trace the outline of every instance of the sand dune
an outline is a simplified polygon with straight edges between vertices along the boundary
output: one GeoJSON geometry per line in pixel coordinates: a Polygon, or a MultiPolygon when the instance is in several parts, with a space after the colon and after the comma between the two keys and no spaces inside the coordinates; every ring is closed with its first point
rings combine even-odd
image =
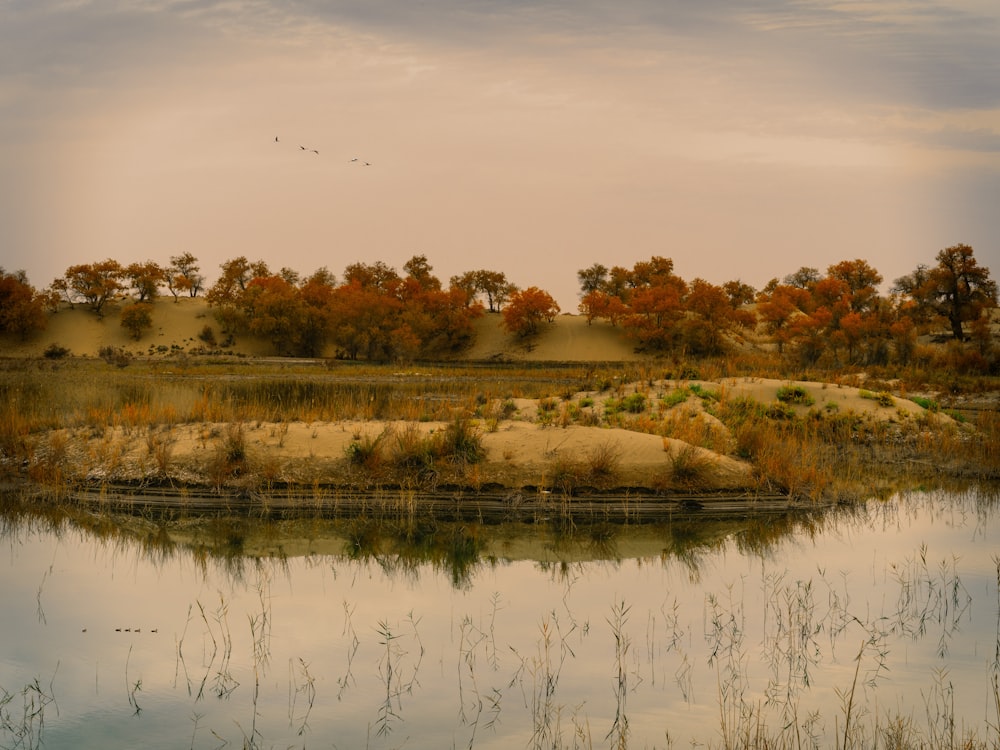
{"type": "MultiPolygon", "coordinates": [[[[0,338],[3,356],[28,357],[41,356],[50,345],[55,344],[67,348],[74,356],[94,356],[105,346],[120,347],[138,356],[205,349],[207,345],[198,336],[207,325],[220,341],[224,338],[211,308],[202,298],[181,298],[175,302],[172,297],[162,297],[154,302],[153,326],[136,342],[120,324],[120,305],[110,303],[103,318],[81,305],[49,315],[47,329],[25,342],[9,336],[0,338]]],[[[470,349],[460,355],[461,359],[519,361],[628,361],[642,359],[621,329],[597,320],[590,326],[583,316],[562,315],[543,327],[541,333],[529,341],[519,340],[502,329],[500,314],[487,314],[476,321],[476,340],[470,349]]],[[[273,356],[275,352],[270,342],[247,335],[240,335],[225,351],[246,356],[273,356]]],[[[333,356],[332,348],[326,355],[333,356]]]]}

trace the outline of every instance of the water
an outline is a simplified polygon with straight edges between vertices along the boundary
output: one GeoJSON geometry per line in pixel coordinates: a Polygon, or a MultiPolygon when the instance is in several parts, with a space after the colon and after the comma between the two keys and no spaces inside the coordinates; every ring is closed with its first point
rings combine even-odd
{"type": "Polygon", "coordinates": [[[748,731],[795,739],[803,746],[833,747],[846,733],[861,747],[900,716],[909,734],[933,741],[974,731],[980,739],[996,736],[995,678],[999,647],[997,505],[981,494],[914,494],[805,522],[632,528],[586,530],[572,536],[524,527],[438,529],[402,545],[362,529],[310,521],[266,525],[154,526],[131,519],[125,532],[98,519],[104,533],[22,517],[7,520],[2,535],[0,638],[0,747],[105,748],[331,747],[336,748],[667,747],[724,746],[748,731]]]}

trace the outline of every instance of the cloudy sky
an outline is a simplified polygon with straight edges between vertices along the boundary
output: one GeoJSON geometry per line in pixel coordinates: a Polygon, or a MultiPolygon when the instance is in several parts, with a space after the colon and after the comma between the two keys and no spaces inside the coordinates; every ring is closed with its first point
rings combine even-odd
{"type": "Polygon", "coordinates": [[[72,264],[114,258],[124,263],[193,252],[211,283],[224,260],[242,255],[307,274],[325,265],[338,276],[350,262],[381,260],[398,268],[412,255],[425,253],[440,278],[479,268],[502,270],[515,284],[547,288],[567,312],[577,308],[577,271],[597,262],[630,266],[655,254],[673,258],[680,275],[719,283],[738,278],[757,287],[806,265],[822,269],[843,259],[866,258],[889,282],[957,242],[972,244],[980,261],[1000,277],[1000,4],[993,0],[739,0],[159,0],[0,0],[0,267],[25,270],[34,285],[45,286],[72,264]]]}

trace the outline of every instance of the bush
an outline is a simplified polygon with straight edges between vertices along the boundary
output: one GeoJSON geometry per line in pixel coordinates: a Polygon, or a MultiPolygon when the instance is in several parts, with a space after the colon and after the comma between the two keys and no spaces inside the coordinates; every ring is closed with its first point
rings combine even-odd
{"type": "Polygon", "coordinates": [[[213,348],[217,346],[217,341],[214,333],[214,329],[207,323],[198,334],[198,338],[209,346],[213,348]]]}
{"type": "Polygon", "coordinates": [[[764,415],[770,419],[791,421],[797,418],[797,412],[789,405],[780,403],[775,403],[766,407],[764,415]]]}
{"type": "Polygon", "coordinates": [[[711,465],[709,460],[695,446],[686,445],[670,456],[670,481],[674,486],[689,489],[695,489],[705,483],[710,473],[711,465]]]}
{"type": "Polygon", "coordinates": [[[384,431],[376,436],[367,435],[363,437],[358,436],[346,447],[345,452],[348,462],[352,465],[362,467],[369,470],[375,470],[381,466],[383,459],[383,453],[384,441],[389,431],[384,431]]]}
{"type": "Polygon", "coordinates": [[[638,414],[644,412],[646,405],[646,396],[640,392],[635,392],[621,400],[621,409],[633,414],[638,414]]]}
{"type": "Polygon", "coordinates": [[[438,451],[441,456],[457,462],[466,463],[479,463],[485,456],[485,449],[482,444],[482,437],[479,431],[471,421],[463,417],[457,417],[440,433],[438,451]]]}
{"type": "Polygon", "coordinates": [[[672,408],[677,405],[685,402],[688,398],[689,392],[681,388],[675,388],[672,392],[664,396],[660,399],[661,409],[666,410],[672,408]]]}
{"type": "Polygon", "coordinates": [[[893,396],[886,391],[881,391],[877,393],[867,390],[861,389],[858,394],[862,398],[873,400],[880,406],[889,407],[893,406],[895,402],[893,396]]]}
{"type": "Polygon", "coordinates": [[[593,447],[588,454],[587,461],[590,478],[596,480],[611,480],[618,474],[622,456],[622,448],[617,442],[606,441],[593,447]]]}
{"type": "Polygon", "coordinates": [[[689,385],[689,390],[705,402],[712,401],[716,402],[720,400],[720,395],[718,391],[705,389],[700,384],[694,383],[689,385]]]}
{"type": "Polygon", "coordinates": [[[911,396],[910,400],[929,411],[936,412],[941,408],[936,400],[925,397],[915,396],[911,396]]]}
{"type": "Polygon", "coordinates": [[[127,367],[130,364],[134,357],[130,352],[122,348],[108,345],[101,347],[98,351],[98,356],[106,362],[121,368],[127,367]]]}
{"type": "Polygon", "coordinates": [[[806,406],[810,406],[814,404],[815,400],[811,394],[801,385],[787,385],[779,388],[776,396],[779,401],[788,404],[794,404],[806,406]]]}
{"type": "Polygon", "coordinates": [[[52,343],[47,347],[43,353],[43,356],[48,359],[61,359],[67,357],[70,353],[70,349],[63,347],[56,343],[52,343]]]}
{"type": "Polygon", "coordinates": [[[128,331],[132,337],[137,341],[142,337],[143,332],[152,327],[152,305],[142,302],[125,307],[122,311],[120,317],[120,325],[128,331]]]}

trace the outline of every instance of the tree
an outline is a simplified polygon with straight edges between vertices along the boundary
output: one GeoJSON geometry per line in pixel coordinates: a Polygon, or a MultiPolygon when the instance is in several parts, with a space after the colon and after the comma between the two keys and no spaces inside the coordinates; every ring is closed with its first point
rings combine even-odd
{"type": "Polygon", "coordinates": [[[767,332],[773,336],[778,346],[779,354],[783,353],[785,344],[793,338],[792,323],[798,316],[802,315],[810,303],[810,295],[808,291],[800,287],[780,284],[775,286],[768,296],[759,298],[757,312],[767,332]]]}
{"type": "Polygon", "coordinates": [[[487,296],[489,312],[499,312],[517,291],[517,287],[508,280],[503,272],[486,270],[481,270],[476,272],[477,289],[487,296]]]}
{"type": "Polygon", "coordinates": [[[737,279],[725,282],[722,287],[729,299],[731,306],[735,308],[739,308],[745,305],[753,303],[757,294],[756,290],[751,286],[737,279]]]}
{"type": "MultiPolygon", "coordinates": [[[[454,287],[446,291],[438,289],[422,289],[418,287],[406,296],[400,318],[419,340],[419,353],[424,356],[451,354],[467,346],[474,338],[473,320],[483,314],[482,305],[466,305],[465,296],[461,290],[454,287]]],[[[416,282],[409,277],[405,284],[416,286],[416,282]]]]}
{"type": "Polygon", "coordinates": [[[135,291],[138,302],[153,301],[158,294],[159,286],[167,281],[167,272],[158,264],[152,261],[148,261],[144,263],[133,263],[124,268],[124,278],[128,280],[135,291]]]}
{"type": "Polygon", "coordinates": [[[803,289],[809,289],[822,278],[818,269],[804,266],[792,274],[787,275],[782,282],[787,286],[791,286],[803,289]]]}
{"type": "Polygon", "coordinates": [[[281,276],[253,277],[239,301],[247,317],[249,331],[254,334],[270,339],[279,355],[289,355],[298,353],[306,317],[305,306],[296,288],[281,276]]]}
{"type": "Polygon", "coordinates": [[[522,338],[536,334],[542,322],[552,322],[555,316],[560,312],[560,308],[553,298],[546,292],[533,286],[525,290],[514,292],[503,311],[503,326],[510,332],[522,338]]]}
{"type": "Polygon", "coordinates": [[[250,308],[244,297],[251,281],[256,278],[269,278],[271,274],[266,263],[259,261],[251,263],[244,255],[220,264],[222,273],[215,283],[206,293],[205,298],[212,307],[216,308],[215,316],[225,331],[232,333],[249,325],[248,313],[250,308]]]}
{"type": "Polygon", "coordinates": [[[600,290],[594,290],[584,296],[578,306],[578,310],[585,315],[589,325],[596,318],[602,318],[608,320],[613,326],[617,325],[628,310],[622,301],[617,297],[600,290]]]}
{"type": "Polygon", "coordinates": [[[850,294],[849,305],[852,311],[862,313],[870,310],[875,306],[878,295],[878,286],[883,280],[881,274],[862,259],[856,259],[852,261],[845,260],[830,266],[827,272],[829,277],[839,279],[847,285],[850,294]]]}
{"type": "Polygon", "coordinates": [[[197,297],[204,283],[204,278],[200,273],[200,268],[196,258],[189,251],[179,255],[170,257],[170,264],[166,270],[166,283],[176,302],[181,293],[187,293],[192,298],[197,297]]]}
{"type": "Polygon", "coordinates": [[[750,311],[736,308],[732,305],[730,297],[724,288],[712,284],[697,277],[691,284],[688,293],[683,302],[687,315],[681,322],[683,338],[692,353],[709,355],[723,353],[725,346],[725,335],[741,327],[751,327],[756,321],[755,315],[750,311]]]}
{"type": "Polygon", "coordinates": [[[138,341],[141,337],[144,331],[148,330],[152,325],[152,306],[147,302],[138,302],[122,309],[120,320],[121,326],[127,330],[134,340],[138,341]]]}
{"type": "Polygon", "coordinates": [[[479,292],[477,276],[477,272],[473,271],[467,271],[460,275],[452,276],[449,282],[450,287],[461,292],[466,306],[470,306],[475,302],[479,292]]]}
{"type": "Polygon", "coordinates": [[[931,283],[930,268],[925,264],[919,264],[912,273],[896,279],[891,289],[891,293],[899,296],[898,306],[917,325],[924,326],[930,323],[937,315],[934,302],[933,284],[931,283]]]}
{"type": "Polygon", "coordinates": [[[377,288],[363,286],[359,280],[343,284],[334,290],[330,306],[330,334],[332,342],[346,357],[353,360],[363,356],[370,360],[390,360],[402,355],[412,342],[409,330],[403,330],[399,316],[404,305],[396,297],[382,293],[377,288]],[[393,338],[398,333],[400,338],[393,338]]]}
{"type": "Polygon", "coordinates": [[[577,276],[580,284],[581,292],[581,297],[585,297],[591,293],[606,290],[609,269],[600,263],[596,263],[586,269],[577,270],[577,276]]]}
{"type": "Polygon", "coordinates": [[[330,323],[330,307],[332,303],[335,281],[334,276],[324,267],[313,273],[300,288],[299,292],[303,305],[303,320],[299,344],[300,351],[303,356],[315,357],[320,356],[329,337],[330,323]]]}
{"type": "Polygon", "coordinates": [[[667,350],[675,343],[678,332],[676,325],[684,315],[683,298],[687,291],[686,283],[677,276],[673,283],[643,287],[632,292],[629,307],[630,311],[623,321],[623,326],[631,337],[637,340],[642,349],[651,350],[667,350]]]}
{"type": "Polygon", "coordinates": [[[44,328],[47,321],[44,308],[45,304],[44,296],[39,296],[28,282],[26,274],[21,270],[11,275],[0,268],[0,333],[13,333],[23,340],[32,333],[44,328]]]}
{"type": "Polygon", "coordinates": [[[636,262],[628,276],[628,286],[634,289],[639,289],[662,286],[666,285],[679,278],[673,273],[674,263],[672,259],[659,256],[653,256],[647,261],[636,262]]]}
{"type": "Polygon", "coordinates": [[[381,261],[370,264],[359,262],[347,266],[344,271],[344,284],[357,284],[364,289],[371,289],[386,292],[394,291],[397,283],[401,280],[396,270],[381,261]]]}
{"type": "Polygon", "coordinates": [[[995,307],[997,303],[997,283],[990,278],[989,269],[978,265],[972,246],[960,244],[941,250],[936,257],[938,265],[930,270],[928,283],[925,288],[936,311],[949,321],[953,336],[956,340],[964,340],[963,322],[976,320],[986,308],[995,307]]]}
{"type": "Polygon", "coordinates": [[[118,292],[122,289],[123,268],[116,260],[108,259],[98,263],[69,266],[65,273],[67,295],[71,302],[75,299],[82,299],[101,317],[105,304],[118,292]]]}
{"type": "Polygon", "coordinates": [[[415,281],[425,290],[441,290],[441,281],[432,274],[432,267],[429,263],[425,255],[415,255],[403,265],[403,269],[407,274],[407,276],[415,281]]]}

